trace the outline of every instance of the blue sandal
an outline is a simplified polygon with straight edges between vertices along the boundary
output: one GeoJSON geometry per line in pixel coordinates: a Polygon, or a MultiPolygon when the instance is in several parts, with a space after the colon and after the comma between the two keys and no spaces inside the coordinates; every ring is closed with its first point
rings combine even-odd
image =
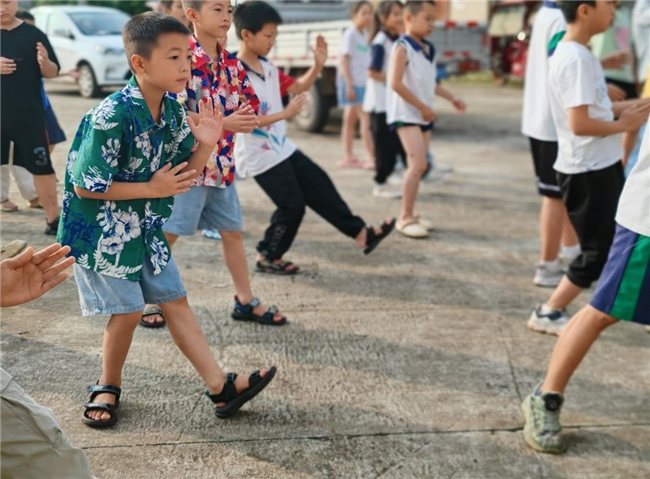
{"type": "Polygon", "coordinates": [[[121,392],[121,388],[113,385],[105,384],[101,385],[97,383],[96,385],[87,387],[87,392],[90,393],[90,401],[84,404],[85,409],[82,420],[84,424],[94,428],[104,428],[114,426],[117,422],[117,414],[115,410],[119,407],[121,392]],[[116,398],[115,404],[105,403],[97,403],[93,402],[94,398],[100,394],[113,394],[116,398]],[[111,417],[107,420],[93,419],[87,415],[89,411],[100,411],[98,410],[108,412],[111,417]]]}
{"type": "Polygon", "coordinates": [[[259,324],[273,326],[281,326],[287,324],[287,317],[282,317],[278,322],[273,319],[278,312],[278,308],[275,306],[270,307],[267,312],[261,316],[254,314],[253,310],[258,307],[261,303],[259,299],[255,298],[247,305],[242,304],[239,300],[237,296],[235,296],[235,307],[231,315],[232,319],[240,321],[251,321],[259,324]]]}

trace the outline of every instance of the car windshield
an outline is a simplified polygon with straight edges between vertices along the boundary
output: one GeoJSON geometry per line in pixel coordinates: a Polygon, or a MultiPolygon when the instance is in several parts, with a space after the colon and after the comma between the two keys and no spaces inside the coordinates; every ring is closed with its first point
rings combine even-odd
{"type": "Polygon", "coordinates": [[[68,14],[82,34],[89,36],[121,35],[123,28],[130,18],[127,14],[119,12],[76,12],[68,14]]]}

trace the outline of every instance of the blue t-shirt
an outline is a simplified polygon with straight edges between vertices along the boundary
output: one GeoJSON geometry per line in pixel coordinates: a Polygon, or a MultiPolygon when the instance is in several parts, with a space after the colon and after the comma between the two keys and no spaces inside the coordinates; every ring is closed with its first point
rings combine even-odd
{"type": "Polygon", "coordinates": [[[46,110],[51,107],[51,105],[47,96],[44,89],[44,83],[42,79],[41,82],[41,97],[44,109],[45,110],[46,110]]]}

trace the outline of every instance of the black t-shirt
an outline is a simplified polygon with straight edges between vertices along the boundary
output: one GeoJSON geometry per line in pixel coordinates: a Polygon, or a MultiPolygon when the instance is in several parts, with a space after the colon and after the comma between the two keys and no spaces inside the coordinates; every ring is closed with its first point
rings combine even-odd
{"type": "Polygon", "coordinates": [[[42,43],[48,52],[49,59],[59,66],[58,60],[46,35],[39,29],[27,23],[23,23],[12,30],[0,29],[0,56],[14,60],[16,64],[16,70],[11,75],[2,75],[0,81],[1,104],[1,128],[27,128],[35,124],[44,123],[44,108],[41,97],[42,77],[37,57],[37,42],[42,43]]]}

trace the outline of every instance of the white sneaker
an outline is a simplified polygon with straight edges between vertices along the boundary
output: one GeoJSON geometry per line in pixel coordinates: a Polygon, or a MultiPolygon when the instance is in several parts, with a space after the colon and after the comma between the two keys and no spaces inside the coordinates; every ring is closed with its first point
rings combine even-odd
{"type": "Polygon", "coordinates": [[[558,286],[565,273],[561,266],[558,264],[554,267],[547,264],[539,264],[536,268],[534,279],[533,281],[536,286],[543,287],[554,287],[558,286]]]}
{"type": "Polygon", "coordinates": [[[400,174],[396,172],[395,172],[389,176],[387,182],[389,185],[394,186],[402,186],[404,181],[403,175],[400,174]]]}
{"type": "Polygon", "coordinates": [[[538,332],[555,335],[559,336],[562,331],[571,318],[570,317],[565,310],[554,310],[547,314],[542,314],[542,306],[540,305],[533,310],[527,324],[529,329],[538,332]]]}
{"type": "Polygon", "coordinates": [[[391,189],[389,185],[375,185],[372,192],[373,197],[379,198],[394,199],[398,199],[402,197],[402,192],[398,190],[391,189]]]}
{"type": "Polygon", "coordinates": [[[428,231],[432,231],[436,228],[434,228],[434,224],[430,221],[421,217],[417,216],[416,218],[418,223],[422,226],[428,231]]]}
{"type": "Polygon", "coordinates": [[[434,164],[433,171],[437,171],[441,173],[444,173],[449,174],[449,173],[453,172],[453,168],[449,166],[445,165],[442,165],[434,164]]]}

